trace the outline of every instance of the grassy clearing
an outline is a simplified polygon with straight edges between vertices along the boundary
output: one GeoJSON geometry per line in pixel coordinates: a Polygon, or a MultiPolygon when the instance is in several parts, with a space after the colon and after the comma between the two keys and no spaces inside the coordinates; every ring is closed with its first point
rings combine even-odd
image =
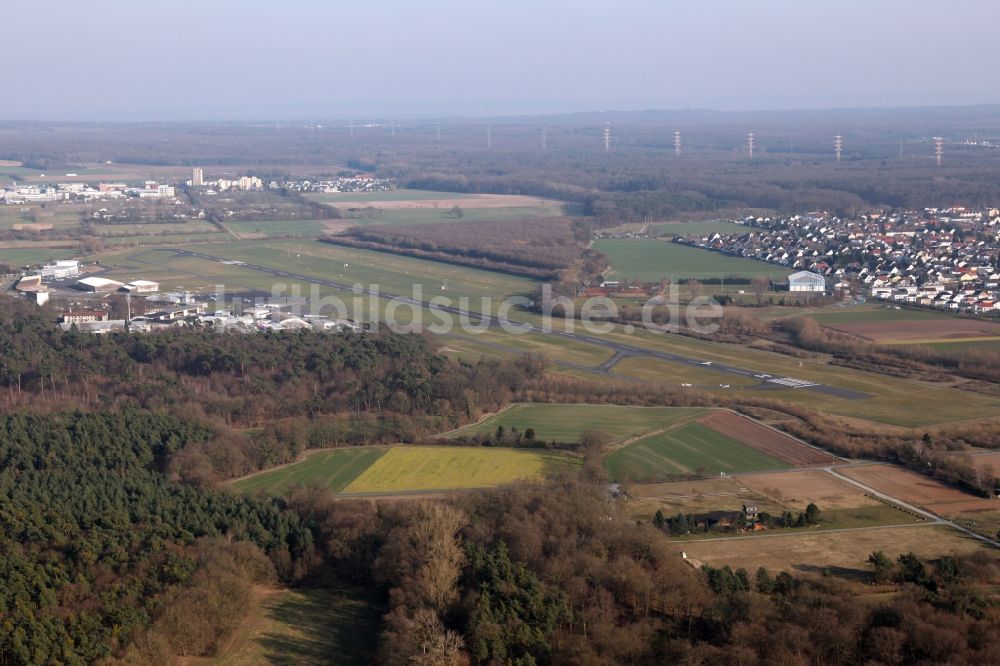
{"type": "Polygon", "coordinates": [[[308,219],[297,219],[295,220],[272,220],[250,221],[227,221],[226,226],[238,234],[262,234],[266,236],[301,235],[314,237],[321,235],[326,231],[322,220],[308,219]]]}
{"type": "Polygon", "coordinates": [[[606,254],[613,270],[611,278],[640,280],[653,283],[665,277],[675,280],[690,278],[724,278],[730,276],[752,277],[759,276],[770,277],[781,282],[791,271],[757,261],[744,259],[655,239],[606,239],[596,241],[592,248],[606,254]]]}
{"type": "Polygon", "coordinates": [[[325,451],[310,452],[303,461],[250,476],[234,482],[233,486],[236,490],[249,493],[262,492],[273,495],[281,495],[294,485],[305,485],[318,481],[328,486],[335,492],[341,491],[386,453],[387,447],[354,447],[325,451]]]}
{"type": "Polygon", "coordinates": [[[362,666],[369,663],[376,647],[379,622],[379,607],[366,599],[362,590],[268,590],[256,595],[246,619],[214,658],[192,661],[220,666],[234,666],[248,664],[300,664],[304,666],[334,664],[349,666],[362,666]]]}
{"type": "Polygon", "coordinates": [[[369,467],[344,489],[344,493],[396,493],[429,490],[445,490],[467,488],[492,487],[523,480],[534,481],[560,471],[572,470],[579,464],[578,460],[568,456],[546,452],[495,448],[431,446],[401,446],[393,448],[369,467]]]}
{"type": "Polygon", "coordinates": [[[650,382],[676,386],[686,383],[703,390],[716,391],[726,391],[720,387],[727,384],[731,391],[735,387],[744,387],[758,384],[760,379],[713,370],[708,367],[682,363],[678,363],[652,358],[633,357],[621,360],[612,370],[613,374],[641,379],[650,382]]]}
{"type": "Polygon", "coordinates": [[[501,413],[458,431],[457,435],[474,434],[491,434],[501,425],[508,430],[515,427],[522,432],[528,428],[534,428],[537,438],[546,441],[577,442],[583,432],[590,430],[601,431],[608,434],[613,440],[622,440],[648,432],[672,426],[698,417],[707,411],[701,408],[637,407],[606,405],[516,404],[501,413]]]}
{"type": "Polygon", "coordinates": [[[0,261],[16,267],[45,263],[59,259],[63,259],[77,255],[79,250],[72,248],[39,248],[35,249],[18,248],[14,249],[0,249],[0,261]]]}
{"type": "Polygon", "coordinates": [[[788,463],[767,455],[698,423],[692,423],[676,429],[644,438],[612,453],[605,460],[606,469],[613,480],[649,481],[666,479],[677,475],[731,473],[788,468],[788,463]]]}

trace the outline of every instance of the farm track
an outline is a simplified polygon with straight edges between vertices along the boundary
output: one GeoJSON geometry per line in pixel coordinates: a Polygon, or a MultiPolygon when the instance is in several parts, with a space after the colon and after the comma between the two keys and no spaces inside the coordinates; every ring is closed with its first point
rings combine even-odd
{"type": "MultiPolygon", "coordinates": [[[[745,377],[757,377],[763,381],[750,389],[771,390],[789,389],[814,391],[844,399],[868,399],[869,395],[861,392],[787,377],[774,378],[758,372],[721,363],[716,363],[690,357],[667,353],[582,334],[551,330],[522,322],[510,320],[508,324],[529,332],[562,337],[579,342],[600,346],[613,352],[612,361],[617,356],[636,356],[659,359],[675,363],[708,367],[715,371],[745,377]]],[[[362,288],[361,294],[380,298],[393,299],[406,304],[457,316],[463,315],[481,322],[486,321],[491,327],[500,325],[500,320],[492,315],[463,312],[458,308],[362,288]]],[[[290,279],[352,293],[359,295],[353,285],[241,261],[241,268],[270,275],[277,278],[290,279]]],[[[226,258],[183,249],[169,248],[175,255],[217,262],[230,261],[226,258]]],[[[578,366],[581,370],[608,373],[598,368],[578,366]]]]}

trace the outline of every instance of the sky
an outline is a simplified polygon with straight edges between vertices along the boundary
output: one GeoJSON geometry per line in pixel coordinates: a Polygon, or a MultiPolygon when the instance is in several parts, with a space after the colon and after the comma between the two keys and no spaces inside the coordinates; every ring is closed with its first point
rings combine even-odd
{"type": "Polygon", "coordinates": [[[611,110],[672,109],[756,110],[945,105],[1000,103],[998,44],[994,32],[1000,21],[1000,2],[989,0],[593,0],[172,0],[156,3],[146,0],[34,1],[0,7],[5,63],[0,91],[0,118],[47,120],[201,120],[468,117],[611,110]]]}

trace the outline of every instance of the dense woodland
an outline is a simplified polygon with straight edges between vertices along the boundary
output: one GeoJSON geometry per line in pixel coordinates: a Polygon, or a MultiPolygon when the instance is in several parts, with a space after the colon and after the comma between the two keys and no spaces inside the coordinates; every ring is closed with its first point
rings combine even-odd
{"type": "Polygon", "coordinates": [[[47,416],[17,415],[0,417],[0,662],[7,664],[50,663],[87,663],[121,652],[139,633],[162,616],[197,612],[202,642],[191,642],[179,632],[169,635],[178,653],[200,653],[211,647],[237,615],[237,607],[223,613],[220,604],[238,603],[237,591],[257,580],[276,580],[275,564],[289,581],[295,569],[313,554],[313,531],[296,515],[273,501],[258,500],[171,482],[163,472],[169,458],[186,443],[207,440],[212,432],[197,424],[126,408],[118,412],[74,413],[47,416]],[[227,578],[197,574],[202,566],[215,570],[227,556],[234,559],[229,565],[243,572],[235,589],[224,589],[227,578]],[[172,590],[198,584],[201,593],[180,595],[172,590]],[[210,547],[216,554],[206,553],[205,540],[225,540],[210,547]],[[247,546],[229,549],[231,540],[244,541],[247,546]]]}
{"type": "MultiPolygon", "coordinates": [[[[580,478],[475,494],[449,502],[382,504],[337,501],[320,488],[297,489],[285,500],[242,497],[217,486],[220,479],[292,459],[305,448],[418,439],[516,399],[674,405],[721,404],[713,395],[549,377],[540,359],[462,365],[442,357],[419,335],[287,333],[230,336],[192,327],[162,334],[97,336],[58,331],[39,309],[5,301],[0,326],[0,411],[0,567],[0,663],[121,661],[164,664],[171,655],[209,655],[245,614],[253,585],[366,586],[385,612],[376,662],[390,664],[534,664],[775,663],[920,663],[950,657],[954,664],[996,662],[997,609],[983,583],[998,580],[997,561],[984,557],[941,562],[889,561],[873,553],[873,565],[853,573],[898,591],[882,603],[856,604],[861,583],[803,575],[690,568],[656,526],[625,520],[607,494],[597,437],[582,443],[585,466],[580,478]]],[[[792,416],[800,434],[833,449],[920,464],[925,473],[965,473],[945,452],[953,445],[1000,446],[990,432],[935,430],[922,442],[844,432],[810,412],[757,398],[741,408],[792,416]]]]}
{"type": "Polygon", "coordinates": [[[565,480],[544,486],[485,492],[447,503],[399,505],[389,511],[364,502],[336,502],[317,489],[304,489],[290,497],[290,506],[305,511],[319,528],[319,543],[336,575],[383,590],[389,602],[377,660],[383,664],[722,664],[993,663],[1000,659],[995,633],[1000,627],[1000,613],[979,582],[997,579],[997,559],[986,556],[926,562],[908,554],[893,562],[882,553],[872,553],[872,566],[858,570],[856,583],[820,575],[689,567],[654,525],[608,519],[615,511],[602,485],[565,480]],[[857,595],[871,591],[863,581],[876,581],[893,595],[860,604],[857,595]]]}

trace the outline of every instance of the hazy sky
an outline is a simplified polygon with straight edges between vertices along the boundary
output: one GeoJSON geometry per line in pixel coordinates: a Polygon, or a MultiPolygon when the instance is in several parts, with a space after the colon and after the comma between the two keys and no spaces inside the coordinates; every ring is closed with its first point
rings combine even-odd
{"type": "Polygon", "coordinates": [[[1000,103],[1000,46],[994,32],[1000,24],[1000,3],[993,0],[632,0],[605,1],[505,0],[116,0],[36,1],[0,6],[5,65],[0,86],[0,117],[10,119],[196,119],[394,117],[437,115],[477,115],[647,108],[708,108],[729,110],[1000,103]]]}

